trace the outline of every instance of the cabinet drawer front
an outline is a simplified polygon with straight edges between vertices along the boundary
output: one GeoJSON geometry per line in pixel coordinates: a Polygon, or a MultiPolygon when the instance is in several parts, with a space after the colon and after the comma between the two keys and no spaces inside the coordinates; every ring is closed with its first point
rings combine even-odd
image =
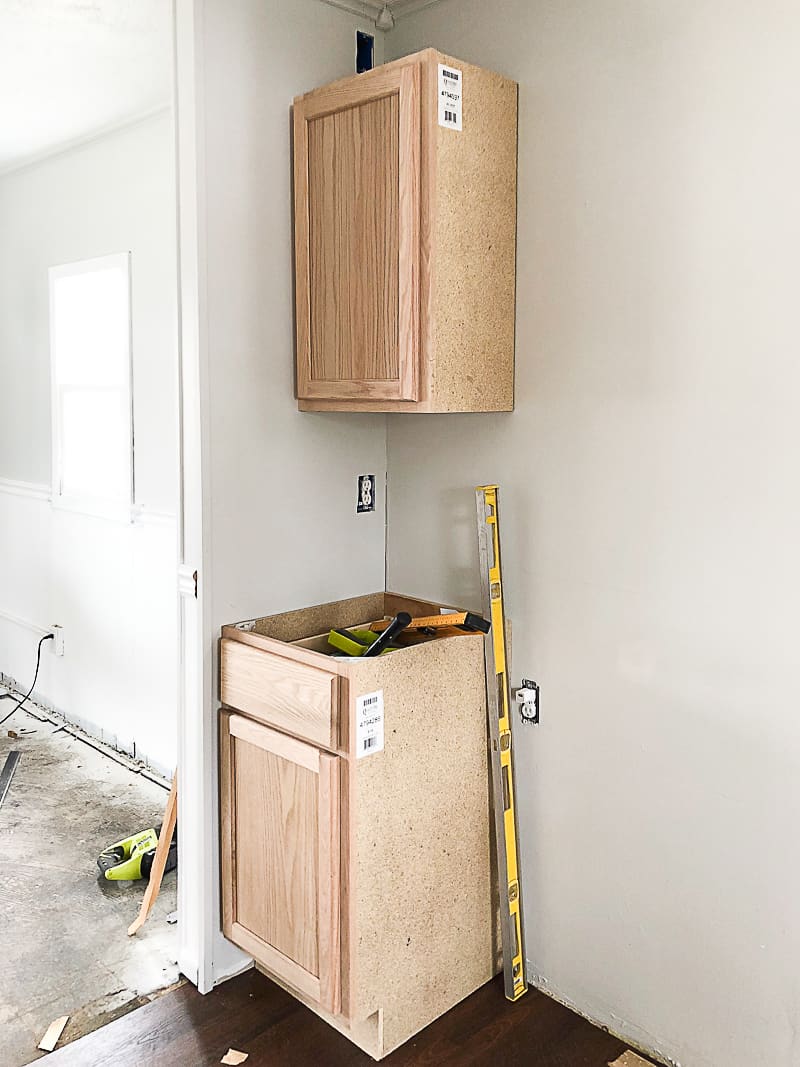
{"type": "Polygon", "coordinates": [[[220,695],[223,703],[251,715],[257,719],[327,747],[336,747],[338,730],[338,676],[293,660],[276,655],[230,639],[223,639],[221,643],[220,672],[220,695]]]}

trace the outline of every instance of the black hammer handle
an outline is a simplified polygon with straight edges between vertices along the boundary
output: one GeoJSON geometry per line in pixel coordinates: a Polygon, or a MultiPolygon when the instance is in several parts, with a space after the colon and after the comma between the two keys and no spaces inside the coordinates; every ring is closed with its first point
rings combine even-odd
{"type": "Polygon", "coordinates": [[[366,650],[363,654],[362,658],[378,656],[386,647],[392,639],[409,625],[411,621],[411,616],[406,612],[399,612],[391,621],[386,628],[366,650]]]}

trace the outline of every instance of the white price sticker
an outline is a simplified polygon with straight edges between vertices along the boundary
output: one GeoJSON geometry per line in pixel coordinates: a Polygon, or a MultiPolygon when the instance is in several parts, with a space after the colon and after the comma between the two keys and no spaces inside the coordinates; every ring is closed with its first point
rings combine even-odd
{"type": "Polygon", "coordinates": [[[438,64],[438,120],[441,127],[462,131],[462,114],[463,96],[462,71],[455,67],[438,64]]]}
{"type": "Polygon", "coordinates": [[[356,755],[358,759],[384,750],[384,707],[383,690],[360,696],[356,699],[356,755]]]}

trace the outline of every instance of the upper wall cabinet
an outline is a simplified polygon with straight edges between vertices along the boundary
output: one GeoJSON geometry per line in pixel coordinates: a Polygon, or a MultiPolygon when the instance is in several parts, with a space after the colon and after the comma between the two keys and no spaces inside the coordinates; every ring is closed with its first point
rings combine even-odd
{"type": "Polygon", "coordinates": [[[297,391],[300,410],[455,412],[513,410],[516,227],[517,83],[430,49],[303,95],[294,101],[294,149],[297,391]]]}

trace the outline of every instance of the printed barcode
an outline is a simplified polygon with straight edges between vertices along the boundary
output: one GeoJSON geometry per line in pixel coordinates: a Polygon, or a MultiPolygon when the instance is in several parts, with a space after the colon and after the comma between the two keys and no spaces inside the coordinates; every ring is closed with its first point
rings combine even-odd
{"type": "Polygon", "coordinates": [[[363,703],[364,707],[373,704],[377,702],[377,696],[372,696],[367,698],[364,698],[363,703]]]}
{"type": "Polygon", "coordinates": [[[442,72],[444,76],[451,79],[456,81],[459,80],[459,73],[447,70],[443,68],[442,72]]]}
{"type": "Polygon", "coordinates": [[[373,747],[376,743],[377,737],[367,737],[363,739],[363,746],[365,750],[373,747]]]}
{"type": "Polygon", "coordinates": [[[454,123],[455,124],[457,120],[455,113],[446,109],[444,112],[445,121],[454,123]]]}

